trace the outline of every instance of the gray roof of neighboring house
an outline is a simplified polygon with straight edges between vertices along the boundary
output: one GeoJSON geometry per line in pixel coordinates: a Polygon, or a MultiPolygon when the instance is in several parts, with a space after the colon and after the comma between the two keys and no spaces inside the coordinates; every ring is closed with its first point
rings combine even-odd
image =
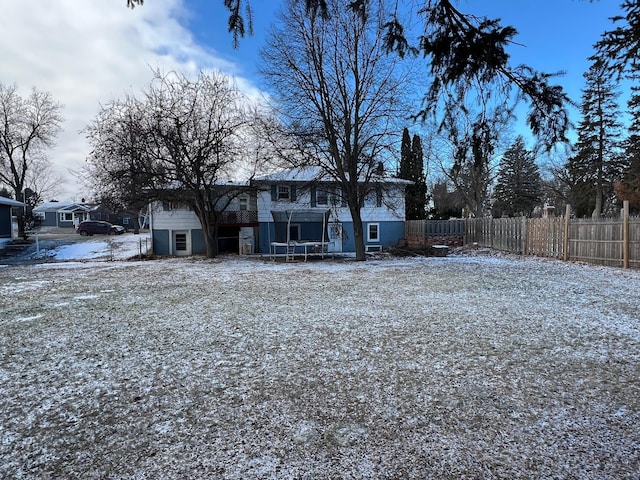
{"type": "Polygon", "coordinates": [[[44,202],[43,204],[39,205],[32,210],[35,212],[50,212],[69,211],[69,212],[81,210],[82,211],[91,211],[97,207],[94,205],[88,205],[80,203],[74,202],[60,201],[58,202],[44,202]]]}
{"type": "Polygon", "coordinates": [[[20,202],[15,200],[0,196],[0,205],[8,205],[14,207],[18,207],[25,206],[24,202],[20,202]]]}

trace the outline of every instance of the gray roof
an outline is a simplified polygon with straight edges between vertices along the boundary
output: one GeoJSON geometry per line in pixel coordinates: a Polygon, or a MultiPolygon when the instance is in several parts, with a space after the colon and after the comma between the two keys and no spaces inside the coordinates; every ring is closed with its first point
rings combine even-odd
{"type": "MultiPolygon", "coordinates": [[[[321,182],[335,183],[338,182],[321,167],[317,166],[311,166],[309,167],[300,167],[282,170],[278,172],[258,177],[255,180],[259,182],[300,182],[304,183],[321,182]]],[[[414,183],[408,180],[385,176],[379,176],[373,175],[370,180],[371,183],[384,183],[407,184],[414,183]]]]}
{"type": "Polygon", "coordinates": [[[90,211],[96,207],[80,203],[67,201],[62,201],[56,202],[50,201],[52,202],[44,202],[43,204],[36,206],[33,210],[36,212],[52,212],[65,211],[69,212],[76,211],[90,211]]]}
{"type": "Polygon", "coordinates": [[[22,202],[20,202],[15,200],[0,196],[0,205],[8,205],[14,207],[21,207],[26,205],[22,202]]]}

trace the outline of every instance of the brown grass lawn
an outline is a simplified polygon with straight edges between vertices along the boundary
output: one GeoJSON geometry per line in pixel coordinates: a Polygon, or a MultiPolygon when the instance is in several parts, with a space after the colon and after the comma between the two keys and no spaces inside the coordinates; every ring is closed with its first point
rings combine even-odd
{"type": "Polygon", "coordinates": [[[0,478],[127,478],[298,479],[549,478],[640,479],[640,272],[539,260],[489,256],[376,260],[360,264],[351,261],[277,264],[257,259],[181,260],[138,262],[60,263],[0,268],[0,478]]]}

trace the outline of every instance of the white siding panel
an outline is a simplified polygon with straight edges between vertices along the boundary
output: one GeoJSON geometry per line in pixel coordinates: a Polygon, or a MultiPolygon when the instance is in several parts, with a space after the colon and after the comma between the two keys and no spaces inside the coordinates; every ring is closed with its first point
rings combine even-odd
{"type": "Polygon", "coordinates": [[[172,211],[160,211],[154,212],[153,225],[153,229],[181,230],[201,229],[201,225],[197,217],[193,211],[187,210],[174,210],[172,211]]]}

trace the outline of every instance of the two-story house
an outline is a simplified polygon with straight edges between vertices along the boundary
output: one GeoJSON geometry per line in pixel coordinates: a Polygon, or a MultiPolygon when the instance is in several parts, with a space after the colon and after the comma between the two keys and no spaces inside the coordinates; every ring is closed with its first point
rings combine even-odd
{"type": "MultiPolygon", "coordinates": [[[[307,167],[286,170],[255,179],[258,201],[259,251],[263,253],[275,253],[279,247],[297,243],[300,250],[309,246],[322,248],[329,252],[355,252],[355,246],[352,218],[338,183],[319,168],[307,167]]],[[[365,199],[361,213],[365,238],[366,251],[379,251],[397,244],[404,238],[405,212],[405,188],[409,181],[380,175],[369,181],[370,192],[365,199]]]]}
{"type": "MultiPolygon", "coordinates": [[[[218,213],[218,251],[222,252],[275,254],[286,253],[287,246],[293,246],[295,254],[322,252],[355,252],[355,245],[351,215],[338,183],[315,167],[285,170],[253,179],[249,190],[245,184],[239,194],[239,185],[228,184],[230,199],[224,211],[218,213]]],[[[404,238],[405,213],[404,190],[409,181],[380,175],[370,181],[370,192],[361,211],[367,251],[380,251],[397,244],[404,238]]],[[[177,201],[153,202],[150,208],[150,226],[154,253],[158,255],[188,255],[205,253],[203,229],[196,215],[185,202],[177,201]]]]}

